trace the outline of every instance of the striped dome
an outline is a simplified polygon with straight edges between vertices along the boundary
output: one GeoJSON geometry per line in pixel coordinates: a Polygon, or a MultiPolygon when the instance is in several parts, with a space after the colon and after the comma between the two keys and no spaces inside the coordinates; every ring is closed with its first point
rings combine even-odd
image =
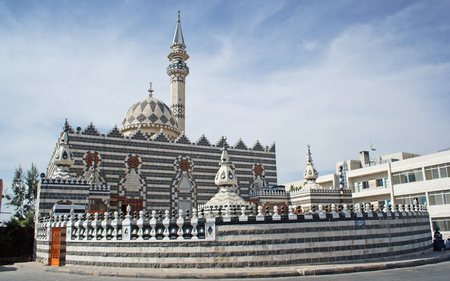
{"type": "Polygon", "coordinates": [[[127,132],[136,130],[155,129],[157,131],[161,130],[179,134],[178,124],[170,109],[166,104],[151,96],[150,96],[145,99],[132,105],[127,112],[122,124],[122,131],[127,132]]]}

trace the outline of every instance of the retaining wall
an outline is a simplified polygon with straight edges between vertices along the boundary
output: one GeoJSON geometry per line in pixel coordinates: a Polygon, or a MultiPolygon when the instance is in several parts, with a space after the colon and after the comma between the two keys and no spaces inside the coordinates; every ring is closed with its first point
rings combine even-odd
{"type": "MultiPolygon", "coordinates": [[[[431,239],[428,212],[413,212],[325,213],[305,215],[293,215],[249,216],[245,220],[238,217],[227,218],[217,217],[214,222],[215,234],[209,240],[199,236],[198,240],[192,240],[187,237],[177,240],[157,236],[149,238],[124,240],[113,239],[100,241],[95,239],[67,240],[65,260],[66,265],[82,265],[128,267],[179,268],[253,267],[258,266],[279,266],[343,262],[384,258],[423,253],[431,250],[431,239]]],[[[38,259],[46,263],[45,252],[49,250],[45,241],[38,241],[38,259]]],[[[204,227],[200,221],[198,227],[204,227]]]]}

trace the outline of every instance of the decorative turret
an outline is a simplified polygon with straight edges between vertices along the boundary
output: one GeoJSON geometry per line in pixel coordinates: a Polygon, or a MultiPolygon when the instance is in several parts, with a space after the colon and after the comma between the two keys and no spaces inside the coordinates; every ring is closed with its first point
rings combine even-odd
{"type": "Polygon", "coordinates": [[[171,109],[177,120],[179,131],[185,131],[185,78],[189,73],[189,69],[185,61],[188,60],[189,56],[186,51],[186,47],[181,27],[180,17],[180,13],[178,10],[178,18],[174,36],[171,47],[171,51],[168,56],[170,63],[166,70],[170,78],[170,84],[172,103],[171,109]]]}
{"type": "Polygon", "coordinates": [[[313,162],[311,155],[310,149],[310,145],[308,145],[307,162],[305,170],[304,175],[305,180],[310,181],[314,181],[316,180],[318,176],[318,172],[316,171],[314,167],[313,162]]]}
{"type": "Polygon", "coordinates": [[[316,183],[316,179],[318,178],[318,173],[314,167],[313,162],[311,155],[310,149],[310,145],[308,145],[307,160],[306,167],[304,173],[304,177],[306,181],[304,185],[305,187],[314,188],[320,188],[321,186],[316,183]]]}
{"type": "Polygon", "coordinates": [[[57,167],[49,178],[56,179],[70,179],[71,177],[68,171],[70,167],[74,164],[74,157],[73,153],[69,150],[69,139],[68,132],[66,127],[64,132],[62,133],[57,150],[56,151],[53,160],[53,164],[57,167]]]}
{"type": "Polygon", "coordinates": [[[225,145],[222,150],[221,160],[220,164],[220,168],[216,174],[215,180],[215,184],[220,187],[224,187],[235,188],[237,187],[237,179],[235,173],[235,169],[234,165],[230,160],[228,153],[228,149],[225,145]]]}
{"type": "MultiPolygon", "coordinates": [[[[219,192],[213,197],[204,205],[202,207],[206,209],[221,207],[241,206],[245,206],[250,207],[249,203],[247,202],[236,193],[238,184],[237,179],[235,172],[235,166],[230,160],[228,153],[227,145],[223,145],[220,166],[215,178],[215,183],[219,188],[219,192]]],[[[226,140],[225,136],[222,140],[226,140]]]]}

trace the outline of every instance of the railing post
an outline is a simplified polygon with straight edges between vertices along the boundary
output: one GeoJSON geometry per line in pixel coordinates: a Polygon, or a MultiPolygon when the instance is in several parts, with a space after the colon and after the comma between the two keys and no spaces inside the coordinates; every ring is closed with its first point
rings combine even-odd
{"type": "Polygon", "coordinates": [[[264,221],[265,215],[264,217],[263,208],[262,206],[258,206],[258,214],[256,216],[256,221],[264,221]]]}
{"type": "Polygon", "coordinates": [[[356,216],[359,218],[363,217],[362,208],[360,203],[357,203],[355,206],[356,210],[355,213],[356,211],[356,216]]]}
{"type": "Polygon", "coordinates": [[[289,205],[288,208],[288,219],[291,220],[297,220],[297,216],[294,212],[294,207],[291,205],[289,205]]]}
{"type": "Polygon", "coordinates": [[[117,211],[115,211],[114,214],[114,218],[112,222],[111,223],[112,229],[113,227],[112,236],[112,240],[118,240],[119,232],[118,234],[119,215],[117,211]]]}
{"type": "Polygon", "coordinates": [[[140,212],[139,210],[139,218],[136,223],[138,228],[137,236],[137,240],[140,241],[141,241],[145,238],[143,238],[144,234],[144,223],[145,219],[144,212],[142,209],[140,212]]]}
{"type": "Polygon", "coordinates": [[[197,228],[198,222],[197,211],[194,207],[192,210],[192,214],[191,221],[190,220],[192,227],[192,240],[198,240],[198,233],[197,228]]]}
{"type": "Polygon", "coordinates": [[[320,203],[318,207],[319,208],[318,212],[319,216],[319,219],[326,219],[326,212],[324,212],[323,207],[322,203],[321,205],[320,203]]]}
{"type": "Polygon", "coordinates": [[[230,206],[227,206],[225,210],[225,215],[223,215],[223,222],[231,222],[231,213],[230,206]]]}
{"type": "Polygon", "coordinates": [[[334,219],[338,219],[339,218],[339,214],[336,210],[336,204],[333,203],[331,206],[331,212],[332,216],[334,219]]]}
{"type": "Polygon", "coordinates": [[[152,212],[152,217],[149,224],[150,224],[151,229],[150,232],[150,240],[156,240],[156,221],[157,223],[156,216],[156,212],[154,209],[152,212]]]}
{"type": "Polygon", "coordinates": [[[278,206],[274,206],[273,211],[272,220],[275,221],[279,221],[281,220],[281,216],[279,214],[278,206]]]}
{"type": "Polygon", "coordinates": [[[348,211],[348,206],[349,205],[345,204],[343,206],[343,211],[345,218],[351,218],[351,214],[349,210],[348,211]]]}
{"type": "Polygon", "coordinates": [[[130,213],[131,211],[131,207],[129,204],[126,209],[127,213],[124,220],[122,222],[122,240],[129,241],[131,240],[131,217],[130,213]]]}
{"type": "Polygon", "coordinates": [[[99,215],[96,211],[94,214],[94,219],[92,223],[93,233],[93,239],[95,240],[99,240],[99,238],[98,231],[100,230],[99,227],[98,223],[99,223],[98,217],[99,215]]]}
{"type": "Polygon", "coordinates": [[[70,214],[68,220],[68,222],[66,226],[66,239],[70,241],[74,240],[73,239],[73,231],[74,215],[74,211],[75,210],[71,209],[70,214]]]}
{"type": "Polygon", "coordinates": [[[239,221],[242,221],[247,222],[248,220],[248,216],[246,214],[246,208],[245,206],[241,206],[241,215],[239,217],[239,221]]]}
{"type": "Polygon", "coordinates": [[[170,232],[169,231],[170,218],[170,214],[169,210],[165,210],[165,218],[163,220],[164,229],[163,234],[164,235],[163,240],[167,240],[171,239],[169,237],[170,232]]]}
{"type": "Polygon", "coordinates": [[[182,240],[184,239],[183,234],[183,227],[184,223],[183,210],[181,209],[179,209],[178,216],[176,223],[178,227],[177,236],[177,240],[182,240]]]}
{"type": "Polygon", "coordinates": [[[108,240],[108,236],[110,235],[112,231],[109,224],[109,213],[107,212],[104,213],[104,218],[101,223],[102,229],[102,235],[101,240],[105,241],[108,240]]]}

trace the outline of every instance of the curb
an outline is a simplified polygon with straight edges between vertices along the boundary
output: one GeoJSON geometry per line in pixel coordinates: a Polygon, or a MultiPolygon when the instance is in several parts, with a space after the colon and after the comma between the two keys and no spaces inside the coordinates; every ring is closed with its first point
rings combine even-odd
{"type": "Polygon", "coordinates": [[[450,255],[448,254],[443,256],[421,259],[390,262],[383,263],[369,264],[349,265],[341,264],[338,268],[334,267],[324,268],[297,270],[298,274],[301,276],[328,275],[335,274],[352,273],[359,272],[374,271],[391,269],[400,268],[420,266],[422,265],[431,264],[442,263],[440,262],[450,261],[450,255]]]}
{"type": "Polygon", "coordinates": [[[357,264],[338,264],[318,265],[303,269],[298,267],[280,268],[262,268],[252,271],[246,271],[240,268],[233,272],[228,270],[224,271],[218,268],[206,271],[178,272],[174,271],[160,272],[128,272],[110,271],[104,268],[87,269],[73,268],[50,267],[43,269],[48,272],[54,272],[83,275],[88,276],[123,277],[130,278],[165,279],[207,279],[258,278],[268,278],[285,277],[304,276],[327,275],[374,271],[419,266],[428,264],[432,264],[450,261],[450,254],[446,254],[441,256],[419,259],[388,262],[383,263],[357,264]]]}
{"type": "Polygon", "coordinates": [[[44,270],[48,272],[53,272],[73,274],[88,276],[118,277],[133,278],[158,279],[226,279],[251,278],[290,277],[299,276],[299,273],[294,269],[296,268],[282,270],[278,269],[263,269],[259,272],[222,272],[218,271],[214,272],[184,272],[179,274],[175,273],[171,273],[163,274],[154,272],[150,273],[142,273],[144,272],[132,273],[106,272],[88,270],[78,269],[60,270],[62,269],[52,269],[48,268],[44,270]]]}

